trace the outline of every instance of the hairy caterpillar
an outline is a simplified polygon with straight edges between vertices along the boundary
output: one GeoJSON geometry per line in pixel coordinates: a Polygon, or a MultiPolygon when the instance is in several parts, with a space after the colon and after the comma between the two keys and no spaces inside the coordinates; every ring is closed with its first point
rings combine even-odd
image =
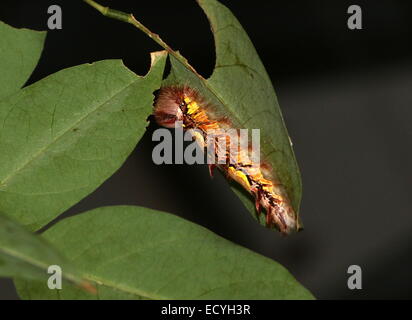
{"type": "MultiPolygon", "coordinates": [[[[271,171],[266,164],[255,163],[249,159],[250,148],[244,148],[234,152],[226,152],[226,162],[216,164],[209,164],[210,175],[213,176],[213,170],[216,166],[229,178],[237,182],[254,197],[257,214],[261,214],[261,208],[265,209],[266,219],[265,219],[267,227],[276,227],[282,234],[288,234],[299,229],[297,221],[297,216],[292,207],[284,188],[276,178],[271,175],[271,171]]],[[[225,136],[226,145],[230,145],[235,137],[226,135],[226,129],[232,126],[228,118],[214,119],[213,114],[213,107],[204,100],[196,90],[185,86],[171,86],[161,88],[154,105],[154,118],[159,125],[172,129],[179,120],[184,130],[196,129],[200,134],[195,135],[196,140],[204,148],[209,132],[214,131],[213,137],[225,136]]],[[[214,151],[216,154],[220,151],[218,146],[214,151]]]]}

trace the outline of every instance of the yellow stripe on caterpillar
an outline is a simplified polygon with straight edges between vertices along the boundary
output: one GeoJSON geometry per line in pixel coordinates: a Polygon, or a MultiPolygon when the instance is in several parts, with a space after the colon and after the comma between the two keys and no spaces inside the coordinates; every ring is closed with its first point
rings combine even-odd
{"type": "Polygon", "coordinates": [[[196,102],[193,101],[191,102],[187,105],[188,111],[187,109],[187,114],[191,115],[192,114],[198,110],[199,108],[199,107],[196,102]]]}
{"type": "Polygon", "coordinates": [[[229,176],[237,182],[239,183],[247,189],[250,190],[250,184],[248,179],[246,175],[241,171],[237,170],[233,167],[229,167],[228,172],[229,176]]]}
{"type": "Polygon", "coordinates": [[[190,97],[186,96],[185,95],[183,99],[186,104],[190,104],[192,100],[190,97]]]}

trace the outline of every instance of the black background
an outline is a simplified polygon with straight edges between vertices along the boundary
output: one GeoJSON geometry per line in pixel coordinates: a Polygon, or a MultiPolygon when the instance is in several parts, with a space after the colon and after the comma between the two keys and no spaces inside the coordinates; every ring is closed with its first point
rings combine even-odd
{"type": "MultiPolygon", "coordinates": [[[[221,1],[230,8],[249,34],[274,84],[302,173],[304,190],[301,214],[306,228],[303,232],[285,238],[258,225],[230,190],[221,175],[210,181],[206,166],[155,166],[151,159],[152,142],[151,135],[156,126],[152,125],[122,168],[97,190],[65,213],[63,217],[103,205],[134,204],[171,212],[201,224],[227,239],[280,262],[319,299],[412,298],[412,259],[410,254],[412,233],[411,163],[412,75],[411,35],[412,27],[412,2],[383,0],[377,1],[227,1],[221,1]],[[354,31],[347,28],[347,7],[352,4],[359,4],[363,11],[363,29],[354,31]],[[347,287],[347,267],[354,264],[361,265],[363,273],[363,289],[351,291],[347,287]]],[[[61,5],[63,13],[63,30],[49,31],[41,59],[28,84],[32,83],[63,68],[109,58],[121,58],[131,70],[144,75],[149,67],[149,52],[161,49],[148,37],[129,25],[105,18],[79,0],[62,1],[30,0],[25,1],[1,0],[0,5],[0,19],[13,26],[47,30],[47,7],[52,4],[61,5]]],[[[193,0],[169,1],[119,1],[100,1],[114,8],[134,13],[137,18],[185,56],[203,76],[211,75],[214,63],[213,39],[206,17],[193,0]]],[[[18,298],[11,281],[0,278],[0,299],[18,298]]]]}

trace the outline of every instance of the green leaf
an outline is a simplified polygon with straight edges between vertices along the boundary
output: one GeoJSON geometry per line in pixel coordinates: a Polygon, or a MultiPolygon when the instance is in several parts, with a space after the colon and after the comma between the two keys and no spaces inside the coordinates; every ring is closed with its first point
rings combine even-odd
{"type": "Polygon", "coordinates": [[[125,67],[120,60],[110,60],[81,65],[60,71],[32,85],[21,90],[16,94],[0,101],[0,211],[12,217],[32,230],[40,228],[93,191],[119,168],[133,149],[145,130],[148,115],[152,113],[153,91],[160,87],[166,56],[165,51],[152,54],[152,66],[150,72],[144,77],[137,76],[125,67]]]}
{"type": "Polygon", "coordinates": [[[76,273],[75,268],[46,241],[41,237],[33,234],[17,223],[0,214],[0,276],[5,277],[13,277],[22,279],[43,280],[41,284],[44,288],[48,288],[47,285],[48,270],[49,266],[56,265],[63,269],[62,278],[85,288],[93,288],[76,273]]]}
{"type": "Polygon", "coordinates": [[[1,99],[17,91],[22,87],[29,77],[34,69],[40,57],[43,48],[46,32],[41,32],[25,29],[16,29],[0,21],[0,68],[1,72],[0,77],[0,99],[1,99]]]}
{"type": "MultiPolygon", "coordinates": [[[[300,173],[293,151],[291,143],[271,81],[250,39],[238,21],[233,15],[230,10],[215,0],[197,0],[209,19],[215,40],[216,52],[216,64],[212,75],[209,79],[205,79],[183,61],[171,55],[172,68],[169,77],[165,80],[164,85],[178,84],[187,85],[197,89],[206,99],[214,105],[217,111],[227,116],[237,128],[260,129],[262,158],[271,165],[280,181],[284,186],[294,209],[298,214],[302,191],[300,173]]],[[[254,217],[256,217],[254,204],[251,197],[236,185],[233,189],[254,217]]],[[[260,223],[264,224],[263,215],[260,223]]]]}
{"type": "Polygon", "coordinates": [[[44,237],[67,255],[85,275],[86,279],[97,285],[97,296],[92,296],[73,287],[67,286],[57,293],[42,287],[37,281],[18,281],[17,286],[19,294],[24,298],[44,299],[48,298],[75,299],[85,298],[118,299],[312,299],[312,295],[296,281],[284,267],[269,259],[232,243],[212,233],[204,228],[173,215],[139,207],[117,206],[96,209],[61,221],[44,233],[44,237]]]}

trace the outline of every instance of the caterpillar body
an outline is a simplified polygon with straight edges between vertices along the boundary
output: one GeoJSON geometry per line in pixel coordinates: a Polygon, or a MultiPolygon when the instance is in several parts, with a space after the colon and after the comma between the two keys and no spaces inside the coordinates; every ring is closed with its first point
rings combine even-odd
{"type": "MultiPolygon", "coordinates": [[[[283,187],[267,164],[255,163],[250,160],[250,148],[242,148],[235,152],[225,152],[227,162],[215,164],[209,164],[210,175],[213,176],[213,171],[216,166],[229,178],[237,182],[254,197],[256,211],[259,216],[264,209],[266,215],[265,219],[267,227],[275,227],[284,235],[300,229],[297,220],[297,216],[283,187]]],[[[225,117],[218,118],[214,117],[214,107],[205,101],[197,91],[187,86],[170,86],[161,88],[156,98],[154,106],[154,118],[159,125],[169,128],[174,128],[176,123],[180,123],[184,130],[191,130],[196,129],[195,139],[204,148],[209,134],[212,130],[214,139],[224,135],[227,146],[237,137],[227,135],[227,128],[233,127],[230,120],[225,117]]],[[[214,150],[216,156],[219,151],[217,146],[214,150]]]]}

